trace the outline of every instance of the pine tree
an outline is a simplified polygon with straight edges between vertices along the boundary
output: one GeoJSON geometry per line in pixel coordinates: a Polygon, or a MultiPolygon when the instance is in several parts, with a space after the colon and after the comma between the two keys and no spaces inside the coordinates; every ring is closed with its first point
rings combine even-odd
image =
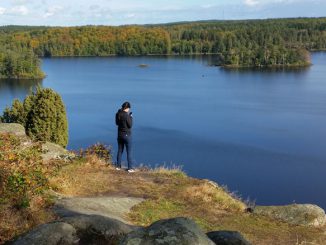
{"type": "Polygon", "coordinates": [[[24,108],[23,103],[17,99],[16,98],[13,102],[12,107],[6,107],[3,114],[2,119],[3,122],[6,123],[17,123],[21,124],[25,126],[26,118],[26,114],[24,108]]]}
{"type": "Polygon", "coordinates": [[[28,135],[35,140],[45,141],[49,141],[60,145],[66,147],[68,143],[68,125],[65,107],[60,95],[51,89],[47,88],[43,89],[39,87],[35,93],[32,93],[26,97],[23,103],[16,99],[13,103],[11,108],[7,107],[4,112],[1,121],[8,123],[19,123],[24,126],[28,135]]]}
{"type": "Polygon", "coordinates": [[[60,145],[66,147],[68,143],[68,126],[65,107],[61,98],[59,94],[48,88],[44,89],[38,88],[34,96],[34,99],[30,100],[34,102],[29,113],[28,112],[26,129],[28,135],[37,140],[49,141],[60,145]]]}

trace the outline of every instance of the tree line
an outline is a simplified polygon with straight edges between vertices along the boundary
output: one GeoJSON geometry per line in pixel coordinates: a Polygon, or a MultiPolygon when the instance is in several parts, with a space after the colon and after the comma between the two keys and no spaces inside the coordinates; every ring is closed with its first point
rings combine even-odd
{"type": "Polygon", "coordinates": [[[298,18],[296,19],[280,19],[258,20],[234,21],[214,21],[190,23],[173,24],[165,27],[169,32],[172,42],[172,53],[183,54],[207,54],[211,53],[220,55],[220,65],[243,66],[275,66],[306,65],[310,64],[310,55],[309,51],[318,50],[326,50],[326,18],[298,18]]]}
{"type": "Polygon", "coordinates": [[[118,55],[123,56],[146,55],[179,55],[216,54],[220,57],[218,65],[229,66],[302,66],[310,64],[310,51],[319,50],[326,50],[326,18],[297,18],[292,19],[245,20],[241,21],[206,21],[177,23],[158,25],[132,26],[121,26],[117,27],[107,26],[59,27],[39,27],[9,26],[0,28],[0,44],[6,51],[0,60],[1,74],[5,76],[19,77],[12,74],[10,66],[5,66],[4,56],[11,56],[13,60],[21,59],[30,62],[22,62],[26,65],[31,64],[34,68],[28,71],[25,66],[14,63],[18,74],[30,73],[41,74],[36,71],[39,64],[37,57],[72,56],[105,56],[118,55]]]}

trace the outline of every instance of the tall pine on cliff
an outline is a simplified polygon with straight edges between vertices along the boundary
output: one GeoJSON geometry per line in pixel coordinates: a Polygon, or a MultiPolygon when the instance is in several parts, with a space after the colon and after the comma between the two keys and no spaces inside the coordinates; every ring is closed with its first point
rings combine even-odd
{"type": "Polygon", "coordinates": [[[39,87],[36,92],[31,94],[26,97],[23,103],[18,100],[14,101],[11,108],[6,108],[2,117],[2,121],[8,123],[20,123],[24,126],[28,135],[35,140],[48,141],[58,144],[64,147],[66,147],[68,143],[68,125],[65,107],[60,95],[51,89],[47,88],[43,89],[39,87]]]}

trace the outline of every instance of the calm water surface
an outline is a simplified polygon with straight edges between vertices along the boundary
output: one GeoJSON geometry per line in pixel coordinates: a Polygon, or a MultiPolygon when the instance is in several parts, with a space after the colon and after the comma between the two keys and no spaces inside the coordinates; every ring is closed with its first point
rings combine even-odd
{"type": "MultiPolygon", "coordinates": [[[[314,203],[326,208],[326,178],[326,53],[314,53],[313,58],[313,66],[307,69],[287,71],[230,71],[220,68],[208,66],[211,58],[203,57],[192,58],[172,57],[151,57],[73,58],[55,58],[43,60],[43,68],[48,77],[40,83],[45,87],[51,87],[61,94],[67,107],[70,130],[70,149],[84,148],[98,141],[113,145],[116,153],[116,128],[114,124],[115,113],[122,103],[127,100],[131,102],[135,122],[134,135],[134,156],[135,162],[154,166],[158,164],[172,164],[183,165],[183,169],[191,176],[211,179],[228,186],[230,190],[237,191],[245,198],[249,197],[260,204],[314,203]],[[139,68],[138,64],[148,64],[149,68],[139,68]]],[[[13,98],[22,98],[39,82],[9,81],[0,81],[0,110],[11,103],[13,98]]]]}

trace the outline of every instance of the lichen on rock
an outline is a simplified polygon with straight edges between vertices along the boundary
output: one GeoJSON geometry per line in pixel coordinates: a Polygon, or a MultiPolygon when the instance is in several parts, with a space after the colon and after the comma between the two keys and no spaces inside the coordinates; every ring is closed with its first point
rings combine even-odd
{"type": "Polygon", "coordinates": [[[325,211],[317,205],[309,204],[291,204],[293,205],[277,206],[256,206],[253,211],[255,214],[267,216],[271,218],[276,219],[295,225],[299,225],[317,227],[321,227],[326,224],[326,220],[325,211]]]}
{"type": "Polygon", "coordinates": [[[202,230],[197,226],[195,222],[188,218],[179,217],[165,220],[161,220],[154,223],[148,227],[139,229],[130,233],[121,241],[120,245],[150,245],[154,244],[171,245],[195,245],[199,244],[204,245],[211,245],[216,244],[211,240],[210,240],[202,230]]]}

